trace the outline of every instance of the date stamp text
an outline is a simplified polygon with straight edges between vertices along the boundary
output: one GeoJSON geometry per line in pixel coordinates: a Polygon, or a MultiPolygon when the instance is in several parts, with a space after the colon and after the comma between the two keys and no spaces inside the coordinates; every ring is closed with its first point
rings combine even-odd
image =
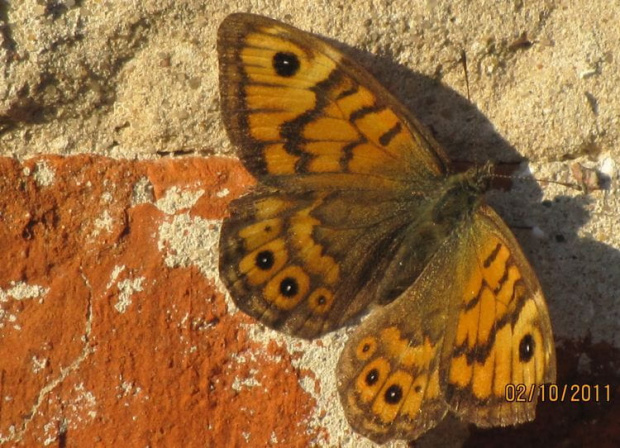
{"type": "Polygon", "coordinates": [[[567,384],[560,385],[558,384],[534,384],[530,385],[522,384],[507,384],[505,391],[505,398],[507,402],[530,402],[538,398],[541,402],[609,402],[611,399],[611,385],[567,384]]]}

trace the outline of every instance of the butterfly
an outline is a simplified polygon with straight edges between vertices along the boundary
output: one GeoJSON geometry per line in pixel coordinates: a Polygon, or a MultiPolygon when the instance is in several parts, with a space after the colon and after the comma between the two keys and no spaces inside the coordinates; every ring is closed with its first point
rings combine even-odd
{"type": "Polygon", "coordinates": [[[365,70],[321,38],[264,16],[236,13],[225,18],[218,31],[219,74],[222,117],[231,142],[239,149],[239,157],[258,183],[249,193],[233,201],[221,230],[219,273],[238,308],[275,330],[308,339],[328,333],[370,309],[370,313],[348,340],[337,365],[338,390],[347,419],[356,431],[379,443],[392,439],[414,439],[437,424],[448,411],[481,427],[513,425],[534,419],[539,385],[556,380],[556,359],[550,319],[539,282],[510,230],[483,198],[491,177],[489,164],[456,174],[442,148],[415,118],[365,70]],[[512,385],[523,385],[533,392],[526,401],[508,400],[505,390],[512,385]]]}

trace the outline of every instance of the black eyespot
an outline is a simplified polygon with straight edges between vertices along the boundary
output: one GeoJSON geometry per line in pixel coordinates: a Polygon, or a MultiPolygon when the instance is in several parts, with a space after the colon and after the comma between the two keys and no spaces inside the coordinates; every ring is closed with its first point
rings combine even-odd
{"type": "Polygon", "coordinates": [[[402,389],[399,385],[395,384],[389,387],[386,391],[384,397],[385,401],[389,404],[395,404],[399,402],[402,398],[403,393],[402,389]]]}
{"type": "Polygon", "coordinates": [[[325,296],[321,295],[322,296],[318,297],[317,302],[318,305],[325,305],[327,302],[327,298],[325,296]]]}
{"type": "Polygon", "coordinates": [[[378,380],[379,378],[379,373],[377,369],[371,369],[366,376],[365,380],[367,385],[370,386],[374,385],[378,380]]]}
{"type": "Polygon", "coordinates": [[[519,358],[521,362],[526,362],[530,361],[534,354],[535,346],[535,342],[532,336],[528,332],[521,340],[519,346],[519,358]]]}
{"type": "Polygon", "coordinates": [[[369,343],[365,343],[367,344],[364,344],[362,348],[362,352],[366,353],[367,352],[370,350],[371,346],[369,343]]]}
{"type": "Polygon", "coordinates": [[[288,52],[277,52],[273,57],[272,64],[274,69],[279,76],[286,77],[291,77],[296,74],[300,67],[300,62],[298,57],[294,53],[288,52]]]}
{"type": "Polygon", "coordinates": [[[297,281],[293,278],[289,277],[285,277],[280,284],[280,292],[283,296],[288,297],[293,297],[297,295],[299,288],[297,281]]]}
{"type": "Polygon", "coordinates": [[[274,264],[275,259],[274,258],[273,251],[265,250],[260,252],[256,255],[255,264],[259,269],[264,270],[268,270],[272,268],[274,264]]]}

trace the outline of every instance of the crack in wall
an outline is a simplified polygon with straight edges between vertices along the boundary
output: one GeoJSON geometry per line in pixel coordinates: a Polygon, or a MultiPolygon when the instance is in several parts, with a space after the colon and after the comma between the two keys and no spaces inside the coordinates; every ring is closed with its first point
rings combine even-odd
{"type": "MultiPolygon", "coordinates": [[[[93,351],[90,341],[92,331],[93,305],[93,297],[92,288],[87,278],[80,268],[80,275],[89,292],[87,299],[86,320],[84,333],[82,339],[84,342],[84,346],[80,354],[68,366],[60,368],[60,374],[40,390],[35,402],[27,416],[23,421],[20,429],[14,432],[5,438],[0,437],[0,444],[8,442],[21,442],[31,423],[34,419],[44,399],[70,375],[78,370],[82,364],[93,351]]],[[[60,430],[57,436],[62,437],[62,433],[60,430]]]]}

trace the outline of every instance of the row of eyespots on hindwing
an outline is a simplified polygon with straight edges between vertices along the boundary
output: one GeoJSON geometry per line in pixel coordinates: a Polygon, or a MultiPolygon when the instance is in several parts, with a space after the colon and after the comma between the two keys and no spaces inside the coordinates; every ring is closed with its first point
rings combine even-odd
{"type": "Polygon", "coordinates": [[[314,314],[321,315],[327,313],[333,305],[334,295],[330,289],[324,286],[312,287],[318,283],[316,276],[312,282],[311,277],[303,267],[296,264],[292,259],[290,252],[295,250],[282,234],[285,225],[282,218],[272,218],[247,226],[238,232],[241,247],[244,254],[239,262],[238,269],[250,289],[259,289],[262,297],[266,304],[282,311],[290,311],[300,304],[305,298],[307,306],[314,314]]]}
{"type": "Polygon", "coordinates": [[[354,389],[361,406],[369,407],[378,422],[383,425],[391,425],[396,418],[402,417],[414,420],[420,411],[424,400],[439,397],[438,371],[429,372],[435,348],[427,341],[423,345],[411,347],[407,339],[401,337],[399,330],[395,326],[383,330],[378,338],[374,336],[367,336],[358,343],[354,353],[356,361],[363,366],[354,381],[354,389]]]}

